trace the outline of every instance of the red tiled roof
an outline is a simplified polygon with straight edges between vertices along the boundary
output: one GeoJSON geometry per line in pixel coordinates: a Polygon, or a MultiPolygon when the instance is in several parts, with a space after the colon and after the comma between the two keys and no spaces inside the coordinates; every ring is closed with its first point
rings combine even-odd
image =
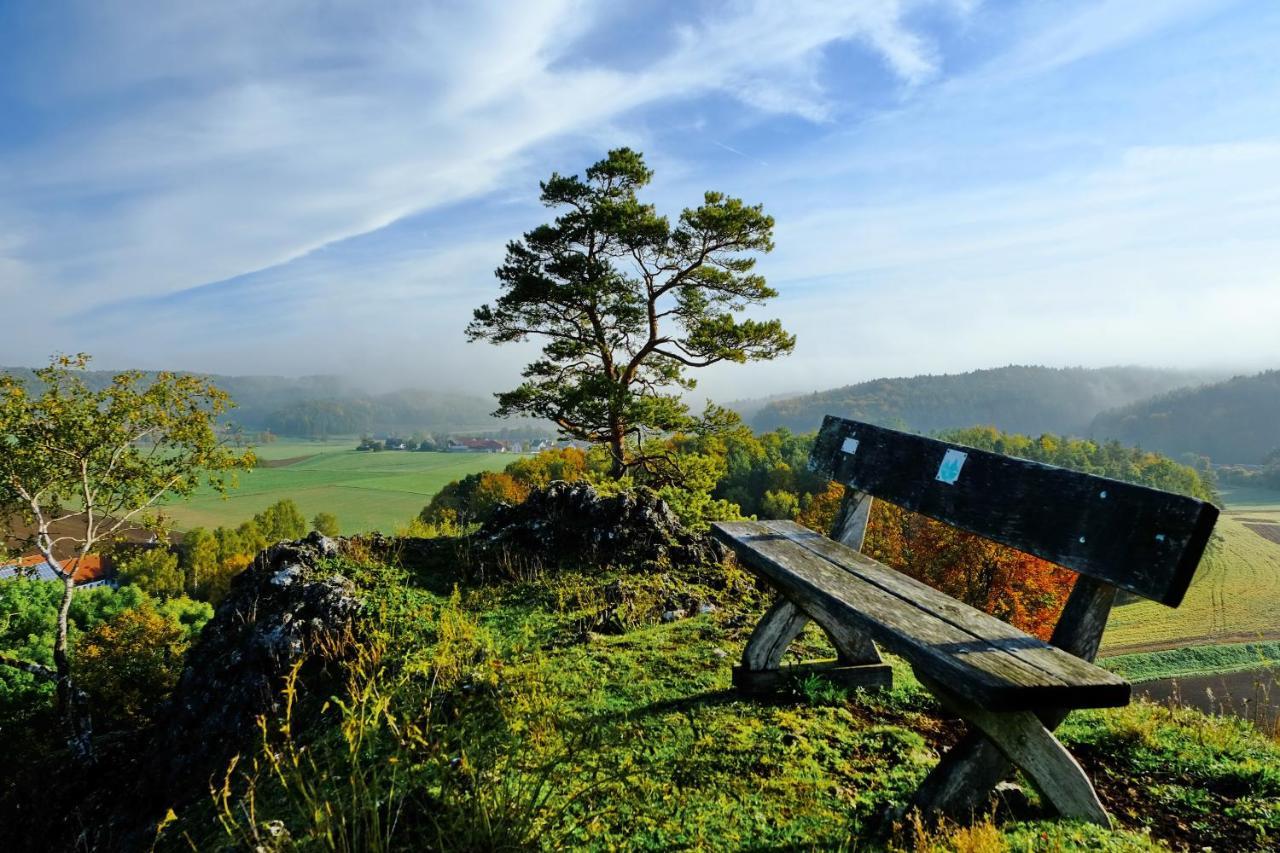
{"type": "MultiPolygon", "coordinates": [[[[103,579],[107,573],[107,568],[101,556],[97,554],[89,554],[77,561],[73,560],[64,561],[60,567],[64,572],[74,563],[74,578],[77,584],[83,584],[103,579]]],[[[46,564],[45,559],[39,555],[28,555],[0,565],[0,570],[34,569],[46,564]]]]}

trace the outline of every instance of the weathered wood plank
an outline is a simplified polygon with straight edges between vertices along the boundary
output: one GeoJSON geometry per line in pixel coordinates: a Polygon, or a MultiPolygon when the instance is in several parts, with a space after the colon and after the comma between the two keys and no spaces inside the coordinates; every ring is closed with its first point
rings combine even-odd
{"type": "Polygon", "coordinates": [[[744,563],[756,570],[834,637],[851,630],[868,635],[978,705],[996,710],[1029,710],[1058,707],[1103,707],[1124,704],[1128,699],[1128,685],[1105,683],[1079,685],[1067,681],[1020,659],[1009,648],[1040,642],[1024,635],[1015,642],[987,639],[924,610],[904,598],[852,574],[757,521],[713,524],[713,533],[733,549],[744,563]]]}
{"type": "Polygon", "coordinates": [[[810,459],[811,467],[850,487],[1141,595],[1176,607],[1184,597],[1219,513],[1211,504],[1178,495],[830,416],[826,418],[810,459]]]}
{"type": "Polygon", "coordinates": [[[1125,680],[1074,655],[1032,637],[1013,626],[961,602],[919,581],[817,534],[793,522],[768,521],[760,523],[770,530],[836,564],[859,577],[981,638],[1002,644],[1009,653],[1065,682],[1086,685],[1110,685],[1128,697],[1129,686],[1125,680]]]}
{"type": "Polygon", "coordinates": [[[870,513],[875,499],[867,493],[849,489],[843,499],[830,535],[831,539],[857,551],[861,551],[869,521],[870,513]]]}
{"type": "MultiPolygon", "coordinates": [[[[979,731],[970,731],[945,754],[915,792],[914,806],[924,812],[937,812],[953,817],[965,817],[981,810],[993,788],[1007,778],[1012,770],[1009,760],[979,731]]],[[[1117,588],[1080,574],[1053,631],[1052,644],[1088,662],[1096,658],[1117,588]]],[[[1053,732],[1066,718],[1066,711],[1058,708],[1038,713],[1045,728],[1053,732]]]]}
{"type": "MultiPolygon", "coordinates": [[[[925,813],[936,812],[956,818],[962,818],[982,810],[994,787],[1012,772],[1012,764],[981,732],[976,730],[970,732],[949,750],[923,781],[913,798],[913,805],[925,813]]],[[[1051,644],[1091,663],[1096,657],[1116,592],[1115,587],[1082,575],[1078,578],[1051,639],[1051,644]]],[[[1068,715],[1063,708],[1039,711],[1041,722],[1052,733],[1068,715]]]]}
{"type": "Polygon", "coordinates": [[[1008,760],[1022,770],[1040,792],[1063,817],[1092,822],[1110,828],[1111,822],[1090,780],[1074,757],[1048,730],[1037,716],[1032,712],[995,713],[976,706],[960,698],[947,688],[926,677],[923,682],[942,702],[983,733],[1008,760]]]}
{"type": "Polygon", "coordinates": [[[779,596],[757,625],[747,643],[742,656],[742,664],[748,671],[762,671],[776,669],[789,646],[799,635],[810,620],[808,616],[801,611],[785,596],[779,596]]]}
{"type": "MultiPolygon", "coordinates": [[[[853,550],[860,551],[864,540],[874,499],[866,493],[848,490],[843,500],[830,537],[853,550]]],[[[882,661],[879,653],[870,637],[862,634],[851,637],[855,642],[847,647],[838,649],[841,661],[847,664],[874,664],[882,661]]]]}

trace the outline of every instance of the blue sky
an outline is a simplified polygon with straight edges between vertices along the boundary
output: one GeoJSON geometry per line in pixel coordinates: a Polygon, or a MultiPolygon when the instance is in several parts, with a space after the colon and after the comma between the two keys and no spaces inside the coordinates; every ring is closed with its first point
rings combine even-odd
{"type": "Polygon", "coordinates": [[[376,378],[379,384],[490,391],[513,385],[527,350],[465,343],[462,332],[472,308],[492,298],[505,242],[548,217],[536,202],[537,182],[552,171],[577,172],[618,144],[642,149],[657,174],[649,197],[672,214],[714,188],[763,204],[777,219],[776,249],[759,267],[782,294],[767,310],[800,336],[795,355],[771,364],[710,370],[700,389],[720,399],[828,387],[872,377],[1027,363],[1059,365],[1133,363],[1251,370],[1280,364],[1280,4],[1218,0],[1119,1],[865,0],[836,3],[388,2],[0,3],[0,364],[39,364],[53,351],[92,351],[99,365],[288,374],[331,372],[376,378]]]}

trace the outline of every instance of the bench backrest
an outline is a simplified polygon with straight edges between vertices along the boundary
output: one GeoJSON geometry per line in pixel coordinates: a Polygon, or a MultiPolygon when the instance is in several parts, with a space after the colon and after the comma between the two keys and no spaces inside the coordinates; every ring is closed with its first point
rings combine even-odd
{"type": "Polygon", "coordinates": [[[1182,601],[1211,534],[1219,512],[1212,504],[1184,496],[827,415],[810,458],[810,468],[856,490],[1049,561],[1146,598],[1175,607],[1182,601]]]}

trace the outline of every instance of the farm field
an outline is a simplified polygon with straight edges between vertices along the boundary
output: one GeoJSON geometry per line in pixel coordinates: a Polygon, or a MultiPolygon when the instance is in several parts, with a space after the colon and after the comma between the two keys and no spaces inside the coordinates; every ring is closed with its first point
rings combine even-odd
{"type": "Polygon", "coordinates": [[[209,490],[202,490],[187,501],[176,502],[165,507],[179,531],[198,526],[236,525],[284,497],[293,499],[308,519],[320,510],[337,514],[344,535],[379,530],[389,533],[415,516],[437,491],[451,481],[473,473],[501,469],[515,458],[510,454],[459,454],[404,452],[356,452],[353,440],[321,442],[277,442],[255,449],[261,461],[285,463],[240,474],[239,485],[224,498],[209,490]]]}
{"type": "Polygon", "coordinates": [[[1220,538],[1217,547],[1205,558],[1183,604],[1175,611],[1153,602],[1141,601],[1114,609],[1104,640],[1103,655],[1190,645],[1228,643],[1280,638],[1280,534],[1280,495],[1273,491],[1239,489],[1223,492],[1227,504],[1215,529],[1220,538]]]}

